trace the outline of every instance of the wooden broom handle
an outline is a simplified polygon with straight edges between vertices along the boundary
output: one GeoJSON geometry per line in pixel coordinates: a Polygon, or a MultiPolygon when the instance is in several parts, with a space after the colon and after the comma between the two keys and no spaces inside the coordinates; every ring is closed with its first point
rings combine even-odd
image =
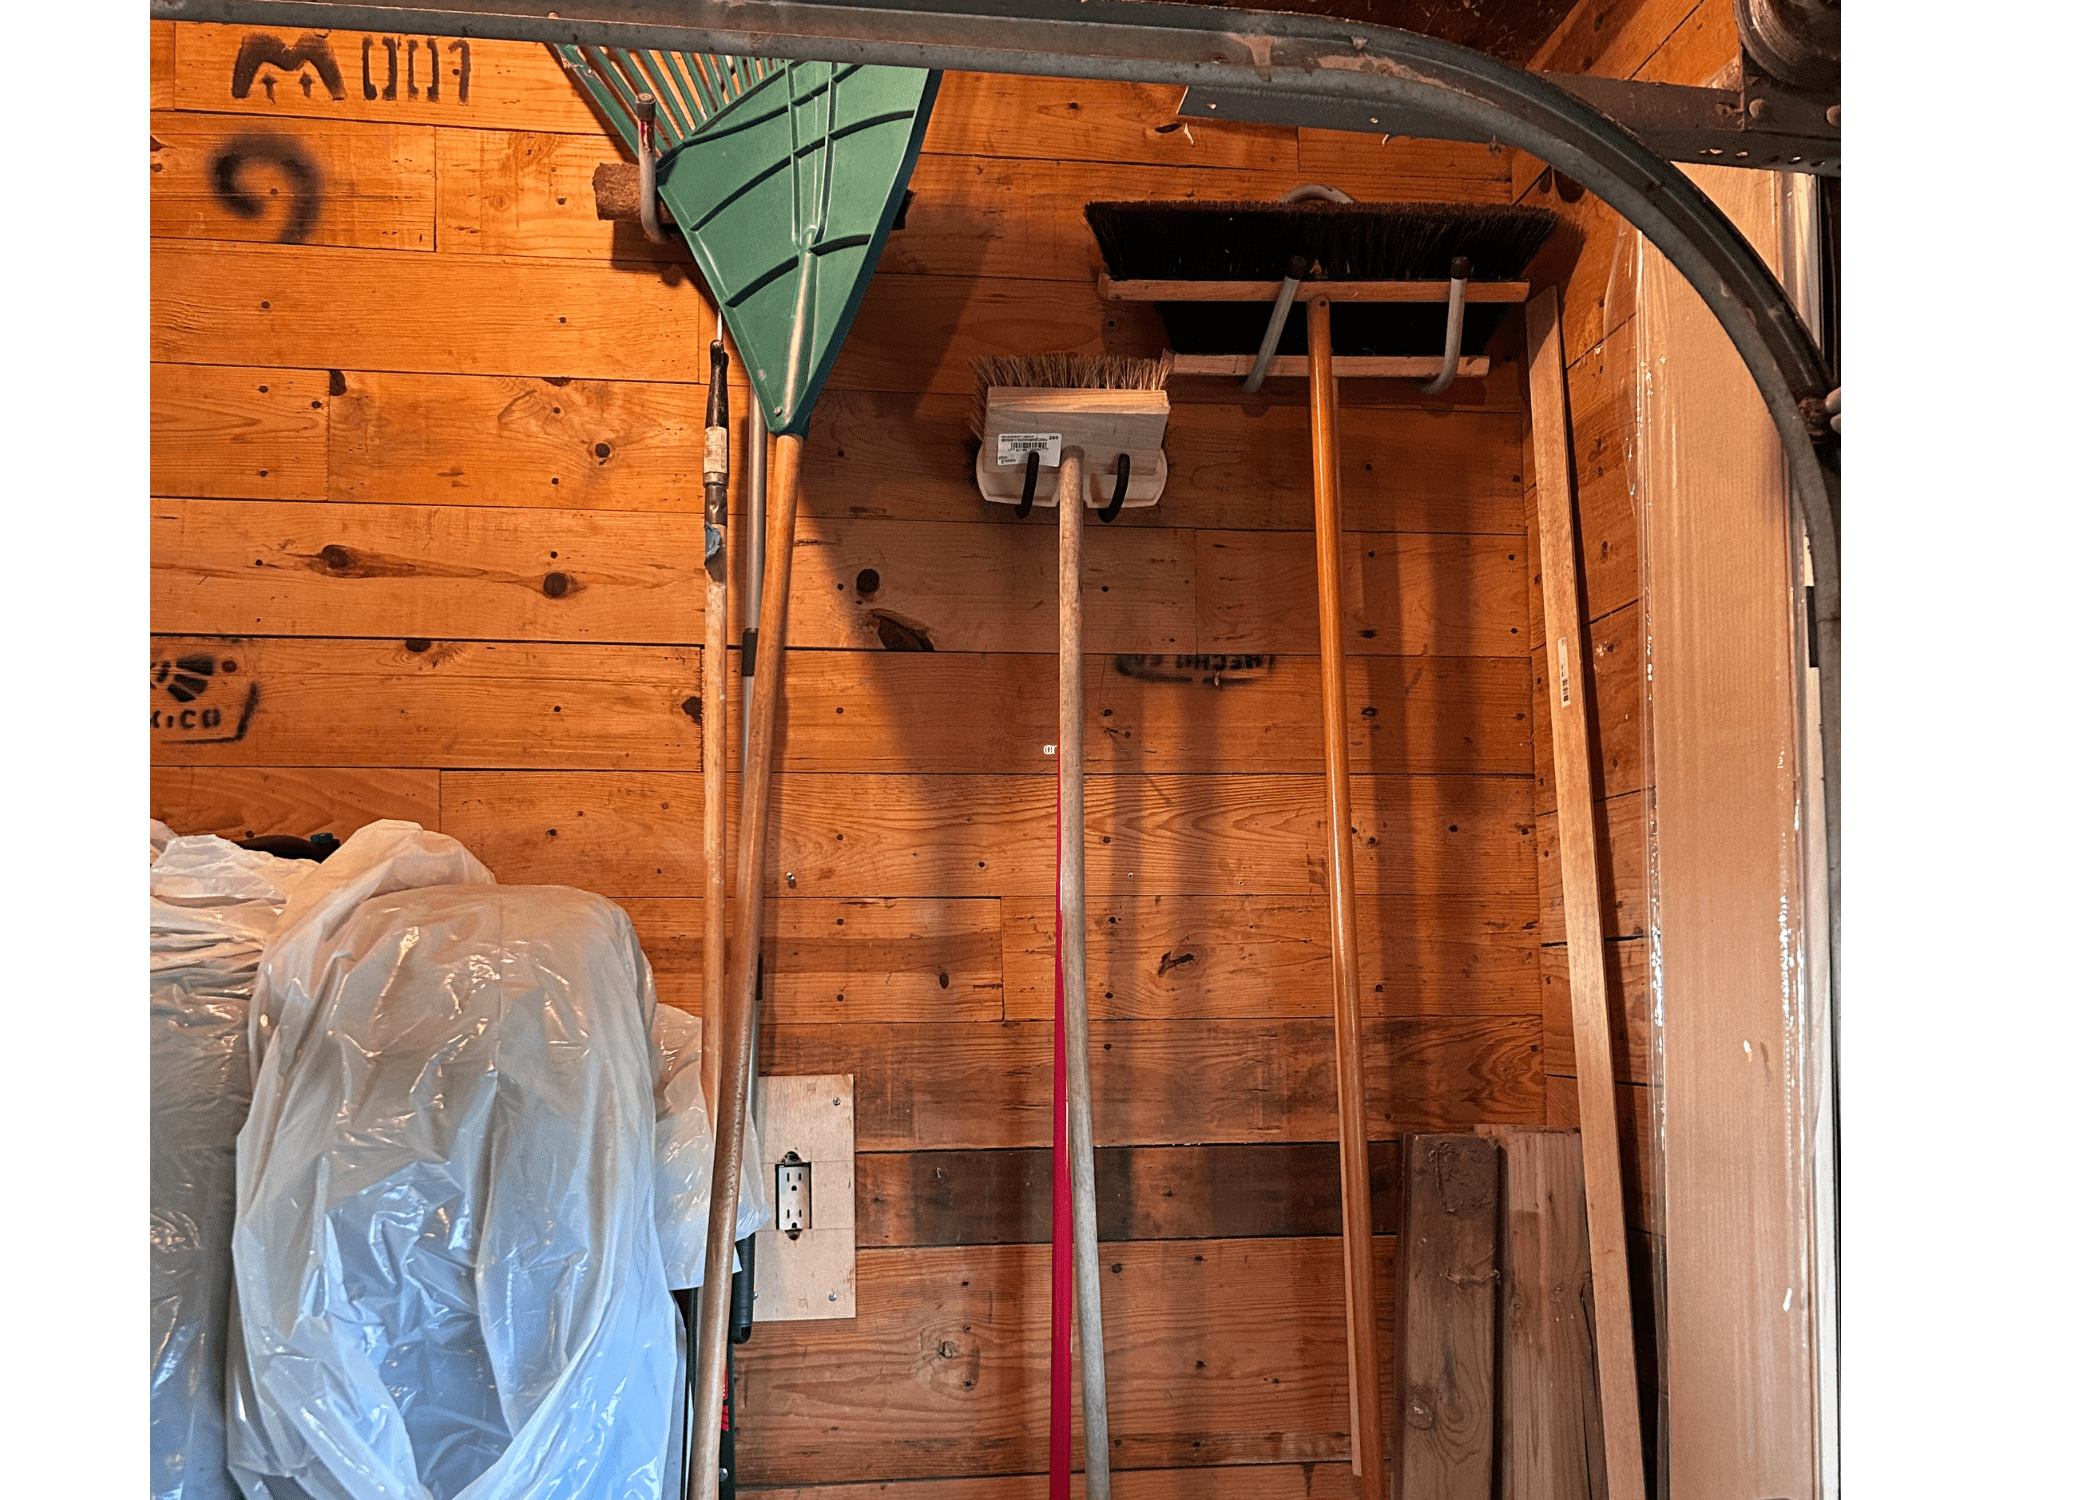
{"type": "Polygon", "coordinates": [[[1307,302],[1323,738],[1327,803],[1331,967],[1334,1001],[1343,1219],[1344,1282],[1350,1389],[1352,1460],[1363,1500],[1388,1500],[1380,1418],[1381,1414],[1357,943],[1343,623],[1339,458],[1329,299],[1321,294],[1307,302]]]}
{"type": "Polygon", "coordinates": [[[1082,618],[1082,544],[1086,513],[1083,450],[1065,448],[1059,472],[1059,730],[1057,767],[1061,808],[1059,862],[1060,930],[1068,1100],[1064,1127],[1069,1143],[1074,1265],[1077,1279],[1087,1500],[1110,1500],[1110,1461],[1092,1109],[1086,963],[1084,752],[1086,736],[1082,618]]]}
{"type": "Polygon", "coordinates": [[[772,754],[784,678],[785,643],[802,439],[785,434],[776,440],[769,492],[765,561],[752,711],[742,789],[728,1026],[719,1058],[718,1108],[700,1328],[701,1366],[695,1397],[698,1426],[688,1500],[715,1500],[719,1490],[722,1401],[727,1367],[727,1336],[744,1121],[749,1105],[764,902],[764,837],[767,826],[772,754]]]}

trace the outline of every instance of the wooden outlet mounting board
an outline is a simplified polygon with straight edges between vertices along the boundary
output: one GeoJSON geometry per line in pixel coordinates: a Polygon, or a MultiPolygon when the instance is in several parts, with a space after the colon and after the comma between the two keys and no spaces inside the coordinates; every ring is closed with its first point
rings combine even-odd
{"type": "Polygon", "coordinates": [[[812,1165],[808,1228],[792,1241],[771,1224],[757,1233],[755,1251],[754,1320],[758,1322],[856,1317],[853,1075],[758,1077],[756,1115],[761,1163],[770,1180],[776,1166],[791,1150],[812,1165]]]}

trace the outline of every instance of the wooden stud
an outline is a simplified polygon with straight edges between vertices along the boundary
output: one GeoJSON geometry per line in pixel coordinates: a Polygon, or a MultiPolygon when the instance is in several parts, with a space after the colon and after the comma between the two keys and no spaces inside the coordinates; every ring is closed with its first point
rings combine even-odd
{"type": "Polygon", "coordinates": [[[1526,305],[1538,491],[1541,570],[1551,690],[1553,757],[1561,806],[1560,853],[1597,1332],[1596,1340],[1609,1500],[1638,1500],[1644,1493],[1639,1394],[1634,1359],[1626,1228],[1603,962],[1603,922],[1591,774],[1587,673],[1574,548],[1565,380],[1557,292],[1550,289],[1526,305]]]}

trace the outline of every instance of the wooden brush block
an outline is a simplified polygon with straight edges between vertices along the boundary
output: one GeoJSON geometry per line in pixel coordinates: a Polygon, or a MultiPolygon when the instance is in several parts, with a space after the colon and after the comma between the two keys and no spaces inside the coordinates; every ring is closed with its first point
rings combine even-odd
{"type": "MultiPolygon", "coordinates": [[[[1086,503],[1092,508],[1104,508],[1113,496],[1118,455],[1128,453],[1131,463],[1125,506],[1157,505],[1164,489],[1168,470],[1162,444],[1170,405],[1164,390],[1128,390],[992,387],[987,391],[984,439],[976,464],[977,484],[986,501],[1018,504],[1026,475],[1025,461],[1004,465],[997,463],[1001,434],[1058,434],[1060,448],[1083,448],[1086,503]]],[[[1046,459],[1038,475],[1034,503],[1051,507],[1057,505],[1057,466],[1046,459]]]]}

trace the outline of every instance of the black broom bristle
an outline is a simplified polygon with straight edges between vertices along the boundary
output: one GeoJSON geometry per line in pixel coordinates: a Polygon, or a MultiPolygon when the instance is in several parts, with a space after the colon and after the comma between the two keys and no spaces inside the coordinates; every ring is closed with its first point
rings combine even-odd
{"type": "MultiPolygon", "coordinates": [[[[1110,276],[1124,280],[1277,280],[1295,255],[1313,264],[1316,276],[1330,280],[1442,281],[1449,277],[1454,258],[1467,257],[1473,281],[1517,281],[1562,221],[1549,210],[1526,206],[1396,202],[1338,204],[1319,200],[1298,203],[1195,201],[1093,202],[1085,208],[1110,276]]],[[[1339,355],[1435,354],[1442,347],[1446,312],[1442,303],[1336,305],[1332,346],[1339,355]]],[[[1259,344],[1270,308],[1256,303],[1165,302],[1158,305],[1173,349],[1188,354],[1252,353],[1259,344]]],[[[1461,351],[1479,354],[1507,308],[1491,304],[1467,307],[1461,351]]],[[[1290,312],[1277,351],[1291,355],[1305,352],[1305,316],[1302,304],[1290,312]]]]}
{"type": "Polygon", "coordinates": [[[1447,278],[1453,258],[1464,256],[1472,261],[1472,280],[1516,281],[1561,222],[1550,210],[1525,206],[1398,202],[1247,202],[1185,201],[1089,203],[1085,211],[1110,275],[1118,279],[1217,280],[1276,280],[1292,256],[1303,256],[1324,280],[1438,280],[1447,278]]]}

